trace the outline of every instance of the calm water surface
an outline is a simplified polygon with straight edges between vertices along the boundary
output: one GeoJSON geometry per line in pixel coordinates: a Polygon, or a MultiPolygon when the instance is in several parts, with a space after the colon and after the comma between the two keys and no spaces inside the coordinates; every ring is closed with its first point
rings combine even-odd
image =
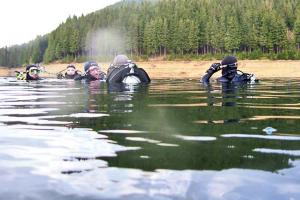
{"type": "Polygon", "coordinates": [[[89,84],[77,83],[73,81],[47,80],[29,83],[8,78],[0,78],[0,85],[0,199],[28,200],[53,199],[85,200],[92,199],[156,199],[163,200],[174,199],[178,200],[211,199],[252,199],[293,200],[300,199],[300,80],[261,80],[258,84],[240,86],[212,84],[209,88],[203,86],[196,80],[154,80],[149,87],[107,87],[106,83],[93,82],[89,84]]]}

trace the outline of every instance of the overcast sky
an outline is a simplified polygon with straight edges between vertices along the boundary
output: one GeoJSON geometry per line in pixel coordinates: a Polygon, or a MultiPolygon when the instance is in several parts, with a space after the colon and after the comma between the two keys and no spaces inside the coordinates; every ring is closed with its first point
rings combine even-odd
{"type": "Polygon", "coordinates": [[[33,39],[38,35],[43,35],[50,32],[55,29],[58,25],[66,20],[68,16],[86,14],[100,9],[113,4],[121,0],[7,0],[1,1],[0,12],[0,24],[1,28],[0,33],[0,47],[9,46],[16,44],[21,44],[29,41],[33,39]]]}

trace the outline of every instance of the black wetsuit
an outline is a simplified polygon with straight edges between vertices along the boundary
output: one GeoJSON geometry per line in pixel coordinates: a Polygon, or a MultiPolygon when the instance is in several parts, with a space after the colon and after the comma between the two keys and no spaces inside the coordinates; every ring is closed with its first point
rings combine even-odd
{"type": "Polygon", "coordinates": [[[66,72],[64,75],[60,73],[58,75],[57,73],[57,78],[60,79],[77,79],[75,78],[82,76],[76,72],[74,75],[68,75],[66,72]]]}
{"type": "MultiPolygon", "coordinates": [[[[242,73],[240,74],[239,74],[236,66],[232,67],[228,66],[229,67],[224,67],[222,70],[222,76],[218,78],[217,79],[218,82],[225,83],[244,83],[252,81],[253,74],[244,73],[240,71],[242,73]]],[[[202,77],[201,82],[208,85],[210,77],[216,72],[220,70],[221,69],[215,69],[211,67],[211,68],[207,70],[206,74],[202,77]]]]}
{"type": "Polygon", "coordinates": [[[107,77],[106,82],[110,84],[121,84],[124,79],[125,78],[129,76],[135,76],[144,84],[149,84],[151,81],[151,79],[143,68],[138,68],[136,64],[132,63],[129,63],[125,64],[118,66],[111,65],[108,70],[108,74],[107,77]],[[132,65],[134,66],[129,66],[132,65]]]}
{"type": "Polygon", "coordinates": [[[26,76],[26,81],[37,80],[43,80],[39,77],[36,79],[32,78],[27,71],[26,76]]]}
{"type": "Polygon", "coordinates": [[[67,79],[75,79],[76,77],[80,77],[81,75],[76,72],[74,75],[69,75],[66,73],[65,72],[64,78],[67,79]]]}

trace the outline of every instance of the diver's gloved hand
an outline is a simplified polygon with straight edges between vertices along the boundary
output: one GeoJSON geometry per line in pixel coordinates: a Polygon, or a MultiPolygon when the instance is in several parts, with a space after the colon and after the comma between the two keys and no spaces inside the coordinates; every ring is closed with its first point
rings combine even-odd
{"type": "Polygon", "coordinates": [[[221,68],[221,64],[219,63],[213,63],[210,67],[206,72],[208,74],[212,74],[220,70],[221,68]]]}

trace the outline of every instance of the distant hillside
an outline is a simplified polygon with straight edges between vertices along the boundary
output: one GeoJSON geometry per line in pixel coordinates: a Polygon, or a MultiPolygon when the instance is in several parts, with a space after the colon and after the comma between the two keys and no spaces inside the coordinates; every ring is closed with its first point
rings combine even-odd
{"type": "Polygon", "coordinates": [[[207,58],[214,57],[218,58],[225,54],[235,54],[241,58],[257,59],[263,57],[274,59],[299,59],[300,39],[300,0],[287,0],[281,1],[273,0],[158,0],[126,0],[81,17],[70,17],[53,31],[47,35],[38,37],[29,43],[0,49],[0,66],[14,66],[28,63],[51,62],[58,60],[67,62],[74,61],[82,61],[86,59],[100,59],[110,57],[119,53],[125,53],[137,58],[164,57],[169,59],[180,58],[207,58]]]}

